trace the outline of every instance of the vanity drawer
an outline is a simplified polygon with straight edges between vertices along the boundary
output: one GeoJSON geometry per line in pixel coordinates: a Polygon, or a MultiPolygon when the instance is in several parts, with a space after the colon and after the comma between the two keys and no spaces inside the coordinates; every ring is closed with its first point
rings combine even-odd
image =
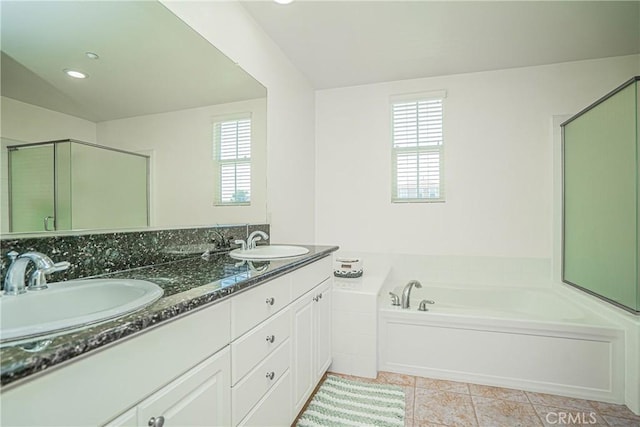
{"type": "Polygon", "coordinates": [[[292,397],[291,396],[291,376],[290,371],[287,371],[263,398],[249,413],[239,425],[242,426],[254,426],[258,427],[269,426],[288,426],[291,422],[292,415],[291,410],[292,397]]]}
{"type": "Polygon", "coordinates": [[[285,275],[258,286],[231,298],[231,339],[234,340],[258,324],[288,305],[291,301],[291,275],[285,275]]]}
{"type": "Polygon", "coordinates": [[[331,276],[332,272],[332,257],[328,256],[291,273],[293,300],[298,298],[331,276]]]}
{"type": "Polygon", "coordinates": [[[232,384],[235,384],[255,366],[263,359],[273,351],[290,336],[291,324],[291,309],[287,307],[261,324],[231,343],[232,361],[232,384]]]}
{"type": "Polygon", "coordinates": [[[233,425],[237,425],[278,380],[281,377],[288,371],[290,363],[290,340],[287,339],[284,343],[268,356],[246,376],[232,388],[232,421],[233,425]]]}

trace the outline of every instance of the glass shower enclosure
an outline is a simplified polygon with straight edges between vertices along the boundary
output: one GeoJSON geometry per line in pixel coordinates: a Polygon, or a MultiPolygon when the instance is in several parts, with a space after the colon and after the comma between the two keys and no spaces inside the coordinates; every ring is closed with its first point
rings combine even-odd
{"type": "Polygon", "coordinates": [[[635,314],[640,314],[639,245],[640,180],[639,175],[640,153],[639,139],[640,113],[637,105],[640,98],[640,77],[634,77],[581,112],[562,124],[563,144],[563,281],[601,298],[635,314]]]}
{"type": "Polygon", "coordinates": [[[149,225],[149,157],[138,154],[69,139],[30,144],[8,145],[8,170],[9,232],[34,232],[91,229],[113,229],[145,227],[149,225]]]}

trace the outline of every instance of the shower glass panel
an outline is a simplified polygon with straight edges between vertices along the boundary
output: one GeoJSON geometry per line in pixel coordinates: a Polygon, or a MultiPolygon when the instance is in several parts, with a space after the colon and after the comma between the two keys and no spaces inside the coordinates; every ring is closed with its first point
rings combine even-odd
{"type": "Polygon", "coordinates": [[[71,173],[71,191],[73,199],[79,199],[84,202],[72,204],[73,229],[94,228],[120,228],[143,227],[148,225],[147,210],[147,157],[133,155],[117,151],[109,150],[87,145],[73,144],[71,155],[72,162],[71,173]]]}
{"type": "Polygon", "coordinates": [[[55,204],[54,153],[54,144],[49,144],[18,149],[9,149],[8,156],[9,160],[10,186],[9,196],[10,212],[11,229],[29,231],[42,231],[54,229],[55,204]]]}
{"type": "Polygon", "coordinates": [[[9,164],[9,207],[11,232],[32,232],[80,229],[113,229],[145,227],[149,225],[149,157],[73,140],[65,140],[44,143],[8,146],[9,164]]]}
{"type": "Polygon", "coordinates": [[[640,313],[640,286],[638,274],[639,261],[638,230],[639,215],[638,194],[639,187],[638,168],[638,78],[634,78],[563,124],[563,280],[568,283],[635,313],[640,313]]]}

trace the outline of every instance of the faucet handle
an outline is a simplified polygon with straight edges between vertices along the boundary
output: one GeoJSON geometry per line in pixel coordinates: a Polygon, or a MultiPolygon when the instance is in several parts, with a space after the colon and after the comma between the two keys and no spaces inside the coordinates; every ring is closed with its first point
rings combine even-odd
{"type": "Polygon", "coordinates": [[[235,244],[241,245],[241,250],[245,250],[247,249],[247,245],[245,241],[240,239],[234,241],[235,244]]]}
{"type": "Polygon", "coordinates": [[[7,253],[7,257],[9,258],[12,263],[16,260],[19,255],[19,253],[14,250],[11,251],[7,253]]]}
{"type": "Polygon", "coordinates": [[[395,306],[400,306],[400,300],[399,296],[392,292],[389,292],[390,298],[391,296],[392,305],[395,306]]]}
{"type": "Polygon", "coordinates": [[[70,262],[65,261],[61,261],[54,264],[50,267],[43,269],[42,270],[44,274],[49,274],[66,270],[71,266],[70,262]]]}
{"type": "Polygon", "coordinates": [[[32,274],[29,280],[28,290],[42,290],[47,289],[46,275],[56,272],[63,271],[69,268],[72,265],[66,261],[61,261],[63,262],[54,263],[50,266],[36,269],[32,274]]]}
{"type": "Polygon", "coordinates": [[[426,309],[426,304],[435,304],[435,302],[431,300],[427,300],[425,299],[420,302],[418,310],[421,311],[428,311],[427,307],[426,309]]]}

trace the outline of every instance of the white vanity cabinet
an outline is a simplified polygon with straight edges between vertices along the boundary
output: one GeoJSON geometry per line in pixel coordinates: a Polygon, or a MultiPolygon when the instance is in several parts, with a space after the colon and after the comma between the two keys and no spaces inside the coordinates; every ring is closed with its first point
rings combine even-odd
{"type": "Polygon", "coordinates": [[[229,391],[230,379],[230,351],[228,346],[144,400],[134,407],[107,424],[106,427],[120,427],[149,426],[156,427],[167,426],[226,426],[230,424],[230,395],[229,391]]]}
{"type": "Polygon", "coordinates": [[[331,360],[331,257],[325,257],[303,267],[233,295],[227,299],[179,317],[156,327],[29,378],[1,392],[0,425],[85,426],[89,425],[116,426],[279,426],[291,424],[330,364],[331,360]]]}
{"type": "Polygon", "coordinates": [[[232,363],[232,426],[275,426],[290,425],[328,367],[331,361],[331,259],[327,257],[245,292],[232,300],[232,363]],[[277,313],[272,308],[280,302],[277,313]],[[302,387],[295,384],[304,384],[304,390],[298,392],[302,387]]]}
{"type": "Polygon", "coordinates": [[[294,370],[293,375],[294,413],[297,414],[302,408],[331,363],[331,287],[332,283],[331,278],[327,278],[318,285],[306,293],[293,304],[293,327],[292,336],[295,343],[293,357],[294,370]]]}

